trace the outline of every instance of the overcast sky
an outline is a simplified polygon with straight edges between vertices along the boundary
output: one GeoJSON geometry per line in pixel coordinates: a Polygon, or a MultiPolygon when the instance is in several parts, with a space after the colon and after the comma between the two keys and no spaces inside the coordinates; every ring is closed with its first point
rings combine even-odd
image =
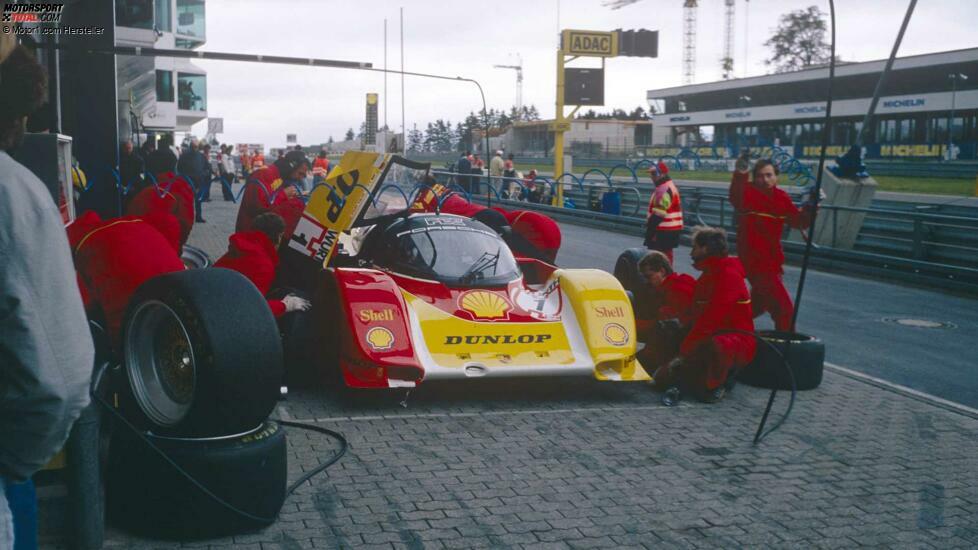
{"type": "MultiPolygon", "coordinates": [[[[387,18],[387,64],[389,69],[400,69],[399,7],[404,6],[404,70],[474,78],[482,84],[489,108],[508,108],[515,103],[516,81],[514,70],[493,68],[493,64],[516,64],[519,53],[524,67],[523,103],[536,105],[544,119],[554,117],[557,29],[613,30],[643,28],[659,31],[659,58],[611,58],[606,63],[605,109],[647,107],[646,90],[682,84],[682,0],[644,0],[616,11],[604,6],[601,0],[498,0],[487,2],[417,0],[379,1],[292,0],[279,2],[260,0],[207,0],[207,42],[203,50],[361,61],[384,67],[384,22],[387,18]]],[[[401,75],[388,75],[385,103],[383,73],[210,61],[195,61],[208,71],[208,115],[225,118],[221,142],[263,143],[267,147],[284,146],[286,133],[296,133],[302,145],[342,139],[348,127],[357,130],[365,117],[365,93],[380,92],[379,122],[401,130],[401,75]]],[[[838,0],[838,54],[847,62],[887,58],[908,2],[900,0],[838,0]]],[[[928,0],[919,2],[900,50],[901,56],[978,46],[978,0],[928,0]]],[[[814,4],[828,12],[828,0],[736,0],[735,76],[757,76],[770,71],[763,61],[770,53],[763,45],[782,14],[814,4]]],[[[407,129],[441,118],[457,122],[483,105],[475,85],[407,76],[405,80],[405,115],[407,129]]],[[[696,83],[719,80],[723,45],[724,0],[699,0],[696,83]]],[[[601,66],[598,58],[576,60],[571,66],[601,66]]],[[[203,123],[193,127],[198,137],[207,130],[203,123]]]]}

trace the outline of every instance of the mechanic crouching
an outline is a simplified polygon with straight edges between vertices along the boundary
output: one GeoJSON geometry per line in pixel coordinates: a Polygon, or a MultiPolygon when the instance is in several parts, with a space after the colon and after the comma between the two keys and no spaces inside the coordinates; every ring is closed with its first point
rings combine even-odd
{"type": "Polygon", "coordinates": [[[646,368],[652,370],[668,363],[679,355],[679,347],[689,328],[691,319],[695,279],[689,275],[674,272],[668,257],[661,251],[651,251],[639,261],[639,271],[646,280],[651,292],[650,298],[654,305],[651,319],[635,319],[640,341],[645,342],[646,346],[639,354],[639,360],[646,368]]]}
{"type": "MultiPolygon", "coordinates": [[[[252,282],[264,297],[268,294],[272,286],[279,260],[277,251],[283,238],[285,230],[285,223],[281,216],[271,212],[267,212],[256,217],[251,224],[253,230],[234,233],[229,238],[228,252],[215,262],[214,266],[238,271],[252,282]]],[[[310,302],[291,293],[280,299],[269,299],[268,303],[276,319],[289,312],[309,310],[310,302]]]]}
{"type": "Polygon", "coordinates": [[[654,372],[654,384],[657,389],[665,391],[676,387],[682,393],[690,394],[707,403],[714,403],[724,398],[728,389],[732,388],[731,372],[743,367],[751,361],[756,350],[750,295],[746,287],[744,270],[738,259],[730,256],[725,232],[718,228],[702,228],[694,232],[691,255],[696,269],[702,271],[693,290],[692,327],[680,346],[679,357],[654,372]]]}

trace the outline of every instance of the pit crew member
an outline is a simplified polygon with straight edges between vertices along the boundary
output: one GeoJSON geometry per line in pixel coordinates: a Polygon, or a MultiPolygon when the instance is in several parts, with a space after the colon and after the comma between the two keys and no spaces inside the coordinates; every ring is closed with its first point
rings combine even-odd
{"type": "Polygon", "coordinates": [[[729,191],[729,198],[738,215],[737,238],[737,252],[751,286],[753,315],[757,317],[766,312],[770,313],[777,330],[787,331],[792,329],[793,305],[783,282],[783,270],[784,256],[781,241],[784,225],[803,230],[810,226],[817,202],[811,196],[800,209],[794,205],[789,195],[777,186],[779,172],[777,166],[767,159],[758,160],[748,173],[749,157],[746,152],[737,159],[729,191]]]}
{"type": "Polygon", "coordinates": [[[701,228],[694,233],[691,255],[695,268],[702,271],[693,290],[692,327],[680,346],[680,356],[657,370],[653,376],[657,389],[664,389],[678,385],[682,391],[709,403],[717,402],[726,395],[729,374],[735,369],[742,368],[752,360],[756,349],[756,341],[751,334],[754,329],[749,293],[745,284],[743,268],[737,258],[728,256],[728,248],[725,231],[718,228],[701,228]]]}

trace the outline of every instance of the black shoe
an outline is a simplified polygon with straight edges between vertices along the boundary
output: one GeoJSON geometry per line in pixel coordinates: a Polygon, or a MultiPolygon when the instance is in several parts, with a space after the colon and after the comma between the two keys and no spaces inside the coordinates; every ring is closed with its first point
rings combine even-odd
{"type": "Polygon", "coordinates": [[[672,407],[677,406],[682,399],[682,394],[678,386],[672,386],[665,390],[661,398],[662,404],[667,407],[672,407]]]}
{"type": "Polygon", "coordinates": [[[713,390],[706,393],[703,398],[703,402],[711,404],[716,403],[724,399],[727,393],[727,389],[726,385],[722,385],[717,388],[713,390]]]}
{"type": "Polygon", "coordinates": [[[197,218],[195,221],[195,223],[207,223],[205,219],[201,218],[197,218]]]}

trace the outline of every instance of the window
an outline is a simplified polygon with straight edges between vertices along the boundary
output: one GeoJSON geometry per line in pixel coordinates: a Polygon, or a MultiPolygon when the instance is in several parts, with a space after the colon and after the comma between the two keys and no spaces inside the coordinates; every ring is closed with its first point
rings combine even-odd
{"type": "Polygon", "coordinates": [[[206,111],[206,75],[198,75],[192,74],[178,73],[178,108],[183,110],[206,111]]]}
{"type": "Polygon", "coordinates": [[[172,12],[170,0],[156,0],[155,5],[155,25],[158,30],[168,32],[172,32],[172,12]]]}
{"type": "Polygon", "coordinates": [[[199,39],[203,41],[205,37],[205,6],[203,0],[177,0],[177,27],[176,34],[199,39]]]}
{"type": "Polygon", "coordinates": [[[879,123],[878,139],[880,144],[890,144],[895,142],[897,138],[897,120],[881,120],[879,123]]]}
{"type": "Polygon", "coordinates": [[[171,71],[156,70],[156,99],[160,102],[174,102],[174,97],[172,75],[171,71]]]}
{"type": "Polygon", "coordinates": [[[154,24],[153,19],[154,11],[153,4],[153,0],[117,0],[115,5],[116,9],[116,26],[146,29],[152,29],[154,24]]]}

